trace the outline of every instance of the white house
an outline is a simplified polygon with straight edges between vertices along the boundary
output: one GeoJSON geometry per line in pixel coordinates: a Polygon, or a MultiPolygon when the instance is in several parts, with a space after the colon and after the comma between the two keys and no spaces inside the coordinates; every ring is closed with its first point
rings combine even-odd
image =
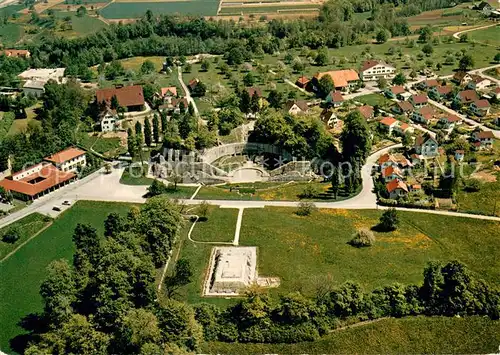
{"type": "Polygon", "coordinates": [[[110,132],[114,131],[117,127],[117,122],[119,121],[119,117],[115,111],[108,108],[106,110],[101,113],[99,117],[100,119],[101,131],[104,132],[110,132]]]}
{"type": "Polygon", "coordinates": [[[416,138],[414,147],[417,154],[421,155],[425,158],[435,157],[439,154],[438,150],[439,146],[437,141],[434,138],[430,137],[420,136],[416,138]]]}
{"type": "Polygon", "coordinates": [[[407,195],[409,191],[407,185],[402,181],[398,179],[395,179],[386,184],[386,188],[390,198],[392,199],[396,199],[399,197],[403,197],[407,195]]]}
{"type": "Polygon", "coordinates": [[[493,145],[493,141],[494,137],[493,132],[489,131],[482,131],[478,132],[474,132],[472,137],[475,141],[475,146],[478,148],[491,148],[493,145]]]}
{"type": "Polygon", "coordinates": [[[45,158],[44,160],[50,162],[54,165],[59,169],[64,172],[70,171],[71,172],[77,172],[78,167],[82,167],[86,166],[86,152],[77,148],[70,147],[64,150],[55,154],[45,158]]]}
{"type": "Polygon", "coordinates": [[[444,125],[445,128],[448,129],[453,128],[458,125],[461,125],[463,121],[462,120],[461,118],[455,115],[451,114],[448,114],[450,115],[440,118],[439,122],[444,125]]]}
{"type": "Polygon", "coordinates": [[[430,106],[425,106],[418,109],[412,113],[412,120],[425,124],[428,124],[430,120],[434,118],[435,114],[434,109],[430,106]]]}
{"type": "Polygon", "coordinates": [[[476,115],[479,116],[485,116],[489,114],[490,108],[490,104],[488,100],[482,99],[480,100],[474,101],[470,106],[471,111],[476,115]]]}
{"type": "Polygon", "coordinates": [[[391,135],[395,127],[398,125],[399,121],[391,117],[385,117],[379,122],[381,127],[388,132],[388,135],[391,135]]]}
{"type": "Polygon", "coordinates": [[[45,91],[44,87],[46,83],[46,81],[36,80],[27,80],[25,84],[23,86],[23,93],[26,95],[30,95],[30,94],[38,98],[42,96],[43,95],[45,91]]]}
{"type": "Polygon", "coordinates": [[[489,79],[482,77],[478,75],[472,75],[472,80],[467,84],[467,88],[474,90],[484,90],[489,87],[492,83],[489,79]]]}
{"type": "Polygon", "coordinates": [[[303,100],[293,101],[294,100],[289,100],[285,105],[285,111],[289,113],[289,114],[296,115],[307,113],[309,109],[307,102],[303,100]]]}
{"type": "Polygon", "coordinates": [[[375,60],[368,60],[363,62],[360,71],[360,76],[361,80],[366,81],[374,81],[380,78],[391,79],[395,77],[396,68],[384,62],[375,60]]]}
{"type": "Polygon", "coordinates": [[[339,91],[331,91],[326,98],[325,101],[330,104],[334,107],[339,107],[343,104],[344,100],[343,96],[342,95],[339,91]]]}

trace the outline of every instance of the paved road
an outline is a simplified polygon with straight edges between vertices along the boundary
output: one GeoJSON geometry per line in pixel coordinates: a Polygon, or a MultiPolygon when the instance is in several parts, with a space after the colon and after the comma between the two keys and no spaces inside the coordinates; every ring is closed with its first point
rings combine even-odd
{"type": "Polygon", "coordinates": [[[459,39],[461,34],[470,32],[487,28],[495,26],[497,26],[496,22],[495,24],[492,24],[475,28],[473,28],[456,32],[453,35],[454,38],[459,39]]]}
{"type": "Polygon", "coordinates": [[[183,80],[182,71],[182,67],[178,65],[178,79],[185,94],[185,97],[188,102],[188,103],[192,103],[196,117],[199,117],[199,112],[196,103],[190,94],[190,92],[183,80]]]}

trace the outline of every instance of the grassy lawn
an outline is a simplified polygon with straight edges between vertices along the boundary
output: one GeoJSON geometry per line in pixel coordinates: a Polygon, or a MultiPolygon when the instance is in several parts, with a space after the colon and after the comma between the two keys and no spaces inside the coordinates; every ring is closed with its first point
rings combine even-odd
{"type": "Polygon", "coordinates": [[[6,23],[8,24],[4,24],[0,25],[0,41],[7,46],[13,45],[21,39],[23,35],[23,27],[20,25],[16,23],[6,23]]]}
{"type": "Polygon", "coordinates": [[[413,317],[398,319],[387,319],[366,325],[334,332],[314,342],[308,342],[293,344],[255,344],[221,343],[204,343],[201,347],[203,353],[218,354],[263,354],[267,353],[282,354],[299,354],[303,353],[314,354],[377,354],[443,353],[468,354],[472,353],[493,353],[497,351],[500,340],[500,322],[481,317],[454,318],[438,317],[413,317]]]}
{"type": "MultiPolygon", "coordinates": [[[[208,221],[197,222],[193,230],[191,237],[194,241],[213,242],[232,242],[234,238],[238,209],[230,208],[220,208],[217,206],[210,206],[208,217],[208,221]]],[[[196,213],[196,209],[195,209],[190,213],[196,213]]]]}
{"type": "Polygon", "coordinates": [[[463,212],[493,215],[494,211],[496,216],[500,216],[500,173],[496,173],[497,180],[494,182],[486,182],[481,185],[480,191],[476,192],[467,192],[460,188],[458,195],[457,193],[458,207],[459,211],[463,212]]]}
{"type": "Polygon", "coordinates": [[[35,119],[36,115],[35,110],[41,105],[37,104],[27,109],[26,110],[26,115],[27,117],[23,119],[15,119],[12,124],[8,132],[8,135],[14,135],[21,132],[24,132],[27,128],[29,124],[40,126],[41,126],[41,122],[35,119]]]}
{"type": "Polygon", "coordinates": [[[473,31],[469,33],[468,34],[469,38],[473,40],[486,43],[492,45],[496,45],[496,46],[500,45],[500,27],[498,26],[494,26],[481,30],[473,31]]]}
{"type": "Polygon", "coordinates": [[[39,287],[46,274],[46,268],[51,261],[62,258],[66,258],[71,261],[74,250],[71,238],[74,229],[78,223],[88,223],[97,229],[99,233],[103,233],[103,221],[109,213],[116,212],[124,215],[130,210],[131,204],[80,201],[54,221],[51,226],[19,250],[8,259],[0,265],[0,279],[2,283],[0,290],[0,321],[2,325],[0,333],[0,348],[5,352],[9,352],[9,339],[24,332],[17,324],[21,318],[33,312],[38,312],[42,310],[41,299],[39,295],[39,287]]]}
{"type": "Polygon", "coordinates": [[[120,179],[120,183],[126,185],[151,185],[154,179],[146,177],[141,174],[147,173],[148,165],[144,164],[142,168],[138,165],[134,164],[129,167],[125,168],[122,175],[120,179]]]}
{"type": "Polygon", "coordinates": [[[0,261],[9,253],[15,249],[21,244],[38,232],[44,227],[51,223],[51,218],[42,215],[38,213],[33,213],[5,227],[0,229],[0,261]],[[19,240],[14,243],[8,243],[1,241],[1,237],[8,231],[12,228],[18,228],[19,230],[20,236],[19,240]]]}
{"type": "Polygon", "coordinates": [[[140,2],[112,3],[101,10],[100,13],[104,18],[112,19],[133,18],[138,18],[143,16],[148,9],[152,11],[156,14],[172,14],[176,13],[186,15],[198,15],[205,16],[216,15],[218,7],[218,0],[209,0],[207,1],[187,1],[157,2],[140,2]]]}
{"type": "MultiPolygon", "coordinates": [[[[497,282],[500,268],[500,261],[496,256],[500,250],[499,230],[500,222],[495,222],[411,212],[400,212],[401,225],[398,230],[390,233],[376,233],[377,242],[372,248],[358,249],[347,244],[355,230],[362,227],[369,228],[377,224],[381,212],[373,210],[321,210],[308,217],[300,217],[294,214],[295,208],[267,207],[262,209],[248,209],[244,211],[240,237],[240,245],[258,247],[258,275],[281,277],[281,285],[272,293],[285,293],[297,290],[309,295],[314,294],[317,286],[326,281],[337,286],[348,280],[359,282],[366,290],[396,282],[418,284],[422,282],[423,268],[428,261],[435,260],[445,261],[458,259],[481,277],[491,282],[497,282]]],[[[185,239],[180,256],[190,259],[198,278],[180,292],[190,302],[204,301],[224,304],[235,301],[213,298],[201,298],[201,289],[212,246],[193,243],[185,239]]],[[[212,215],[212,222],[218,226],[211,232],[215,234],[222,224],[215,221],[217,215],[212,215]]]]}
{"type": "Polygon", "coordinates": [[[108,25],[97,17],[95,17],[86,15],[81,17],[77,16],[75,12],[60,11],[56,12],[56,16],[61,19],[70,15],[72,28],[73,29],[59,32],[57,33],[68,38],[73,38],[87,35],[98,31],[102,29],[108,25]]]}
{"type": "MultiPolygon", "coordinates": [[[[196,199],[203,200],[217,199],[238,200],[268,200],[291,201],[305,200],[326,201],[335,201],[330,191],[331,183],[313,182],[292,182],[288,183],[280,182],[263,182],[261,183],[230,184],[215,186],[203,186],[197,194],[196,199]],[[316,197],[311,199],[302,199],[301,195],[309,184],[319,193],[316,197]]],[[[351,197],[340,192],[337,197],[337,202],[351,197]]]]}
{"type": "Polygon", "coordinates": [[[378,94],[367,94],[369,95],[360,96],[355,98],[354,100],[362,103],[366,105],[385,107],[394,102],[390,101],[385,96],[378,94]]]}
{"type": "Polygon", "coordinates": [[[96,152],[104,155],[110,157],[117,156],[122,153],[126,152],[126,148],[121,146],[121,141],[119,137],[103,137],[99,135],[95,134],[91,135],[85,132],[81,132],[79,136],[79,144],[83,146],[85,149],[90,150],[91,148],[96,152]]]}
{"type": "Polygon", "coordinates": [[[14,121],[14,114],[11,112],[0,112],[0,139],[3,139],[9,132],[14,121]]]}

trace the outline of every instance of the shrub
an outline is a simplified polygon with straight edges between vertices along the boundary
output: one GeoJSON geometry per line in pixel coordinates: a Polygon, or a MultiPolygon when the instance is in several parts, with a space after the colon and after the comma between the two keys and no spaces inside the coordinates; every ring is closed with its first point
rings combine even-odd
{"type": "Polygon", "coordinates": [[[380,218],[380,221],[379,226],[382,230],[387,231],[391,231],[396,230],[399,223],[399,221],[396,209],[392,208],[390,208],[384,212],[380,218]]]}
{"type": "Polygon", "coordinates": [[[481,186],[481,184],[479,180],[474,178],[468,178],[470,179],[464,180],[464,186],[465,184],[464,190],[468,192],[476,192],[480,190],[481,186]]]}
{"type": "Polygon", "coordinates": [[[308,202],[300,202],[298,206],[298,210],[295,213],[300,216],[308,216],[310,215],[317,209],[314,203],[308,202]]]}
{"type": "Polygon", "coordinates": [[[319,193],[318,189],[314,186],[311,184],[307,184],[304,188],[302,192],[299,196],[301,198],[309,198],[307,199],[315,198],[319,193]]]}
{"type": "Polygon", "coordinates": [[[197,209],[197,213],[200,221],[204,221],[208,220],[209,208],[210,206],[208,202],[207,201],[203,201],[198,207],[197,209]]]}
{"type": "Polygon", "coordinates": [[[360,247],[367,247],[372,246],[375,242],[375,236],[373,232],[365,228],[360,228],[362,229],[357,230],[353,237],[349,243],[351,245],[359,248],[360,247]]]}
{"type": "Polygon", "coordinates": [[[10,229],[3,235],[2,240],[4,242],[13,244],[14,243],[20,238],[20,232],[18,228],[15,227],[10,229]]]}

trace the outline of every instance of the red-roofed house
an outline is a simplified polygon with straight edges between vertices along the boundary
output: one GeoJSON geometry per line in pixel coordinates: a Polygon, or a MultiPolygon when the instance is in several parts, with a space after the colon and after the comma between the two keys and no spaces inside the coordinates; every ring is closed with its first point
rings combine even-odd
{"type": "Polygon", "coordinates": [[[0,54],[3,54],[7,56],[8,57],[30,58],[30,52],[27,50],[26,50],[7,49],[0,51],[0,54]]]}
{"type": "Polygon", "coordinates": [[[472,80],[468,83],[467,88],[474,90],[484,90],[492,84],[491,80],[485,78],[478,75],[471,75],[472,79],[472,80]]]}
{"type": "Polygon", "coordinates": [[[396,166],[389,166],[382,170],[382,177],[384,180],[384,182],[388,182],[393,180],[396,179],[401,179],[403,178],[403,174],[400,169],[396,166]]]}
{"type": "Polygon", "coordinates": [[[172,87],[167,87],[161,88],[160,94],[162,98],[167,97],[176,97],[177,95],[177,88],[174,86],[170,86],[172,87]]]}
{"type": "Polygon", "coordinates": [[[453,89],[451,85],[447,85],[443,86],[436,86],[431,88],[428,92],[430,97],[431,97],[438,101],[444,100],[450,97],[451,94],[453,89]]]}
{"type": "Polygon", "coordinates": [[[426,158],[434,157],[440,154],[438,150],[439,146],[438,142],[432,137],[426,136],[421,135],[416,138],[414,148],[416,153],[426,158]]]}
{"type": "Polygon", "coordinates": [[[490,104],[488,100],[483,99],[481,100],[477,100],[473,102],[470,106],[470,108],[475,115],[480,116],[484,116],[489,114],[490,108],[490,104]]]}
{"type": "Polygon", "coordinates": [[[415,130],[409,124],[399,121],[398,120],[398,124],[393,128],[393,131],[397,134],[401,136],[405,135],[407,133],[411,133],[415,130]]]}
{"type": "Polygon", "coordinates": [[[388,135],[391,135],[394,129],[398,123],[399,121],[391,117],[384,117],[379,123],[382,128],[388,132],[388,135]]]}
{"type": "Polygon", "coordinates": [[[96,91],[96,100],[99,104],[104,102],[107,107],[111,107],[111,102],[114,95],[117,99],[120,106],[125,108],[129,111],[142,111],[145,104],[142,86],[136,85],[131,86],[126,86],[119,88],[114,88],[100,89],[96,91]]]}
{"type": "Polygon", "coordinates": [[[421,94],[418,95],[412,95],[409,100],[413,105],[416,108],[420,108],[428,104],[428,99],[427,95],[421,94]]]}
{"type": "Polygon", "coordinates": [[[425,90],[430,89],[430,88],[439,86],[439,82],[435,79],[428,79],[430,80],[425,80],[418,83],[417,86],[419,88],[423,90],[425,90]]]}
{"type": "Polygon", "coordinates": [[[343,104],[344,100],[343,96],[342,95],[339,91],[331,91],[327,96],[325,100],[327,102],[326,103],[330,104],[334,107],[339,107],[343,104]]]}
{"type": "Polygon", "coordinates": [[[17,198],[24,200],[34,200],[69,183],[76,178],[76,174],[72,172],[64,172],[58,169],[54,165],[47,163],[41,163],[14,174],[10,177],[0,181],[0,186],[9,191],[17,198]]]}
{"type": "Polygon", "coordinates": [[[403,197],[407,195],[408,193],[408,189],[406,184],[402,181],[398,179],[395,179],[386,184],[386,188],[390,198],[392,199],[396,199],[399,197],[403,197]]]}
{"type": "Polygon", "coordinates": [[[413,121],[422,123],[426,124],[430,123],[428,122],[433,119],[435,115],[434,109],[430,106],[424,106],[413,112],[412,117],[413,121]]]}
{"type": "Polygon", "coordinates": [[[475,145],[479,148],[485,148],[489,149],[493,146],[493,142],[494,136],[493,132],[489,131],[481,131],[477,132],[474,132],[472,136],[474,140],[477,144],[475,145]]]}
{"type": "Polygon", "coordinates": [[[359,107],[358,110],[360,113],[367,121],[373,119],[374,117],[374,109],[372,106],[368,105],[366,105],[359,107]]]}
{"type": "Polygon", "coordinates": [[[64,150],[43,159],[50,162],[59,169],[63,171],[70,171],[75,172],[79,169],[77,168],[86,166],[86,152],[77,148],[71,147],[64,150]]]}
{"type": "Polygon", "coordinates": [[[397,113],[400,114],[404,114],[408,115],[413,112],[415,108],[414,107],[411,102],[407,101],[399,101],[401,102],[397,102],[396,105],[393,106],[392,110],[397,113]]]}
{"type": "Polygon", "coordinates": [[[302,76],[298,78],[295,84],[299,87],[301,88],[305,88],[309,82],[310,81],[307,77],[303,76],[302,76]]]}
{"type": "Polygon", "coordinates": [[[448,129],[453,128],[458,125],[462,124],[462,122],[463,122],[461,118],[455,115],[449,114],[450,115],[440,118],[439,122],[444,125],[444,127],[448,129]]]}
{"type": "Polygon", "coordinates": [[[198,78],[194,78],[188,82],[188,87],[190,92],[194,90],[195,87],[199,84],[200,80],[198,78]]]}
{"type": "Polygon", "coordinates": [[[390,166],[393,166],[397,167],[397,163],[393,156],[391,154],[387,153],[379,157],[378,162],[380,170],[383,171],[386,167],[390,166]]]}
{"type": "Polygon", "coordinates": [[[466,72],[464,71],[457,71],[453,76],[452,81],[460,85],[465,84],[466,84],[472,80],[472,76],[466,72]]]}
{"type": "Polygon", "coordinates": [[[402,86],[394,86],[392,87],[386,88],[384,91],[385,95],[390,98],[397,98],[401,100],[403,99],[400,95],[406,92],[406,89],[402,86]]]}
{"type": "Polygon", "coordinates": [[[455,100],[459,102],[463,105],[467,105],[470,104],[475,101],[479,100],[479,98],[477,94],[474,90],[463,90],[465,91],[461,91],[456,95],[455,100]]]}
{"type": "Polygon", "coordinates": [[[395,74],[396,68],[383,62],[375,60],[367,60],[362,63],[360,70],[360,74],[361,80],[366,81],[374,81],[380,78],[390,79],[394,78],[395,74]]]}
{"type": "Polygon", "coordinates": [[[323,72],[315,74],[311,80],[313,86],[313,90],[317,91],[318,83],[323,76],[328,75],[332,78],[336,90],[346,92],[350,91],[354,87],[358,84],[359,80],[359,75],[355,70],[351,69],[347,69],[341,70],[323,72]]]}

